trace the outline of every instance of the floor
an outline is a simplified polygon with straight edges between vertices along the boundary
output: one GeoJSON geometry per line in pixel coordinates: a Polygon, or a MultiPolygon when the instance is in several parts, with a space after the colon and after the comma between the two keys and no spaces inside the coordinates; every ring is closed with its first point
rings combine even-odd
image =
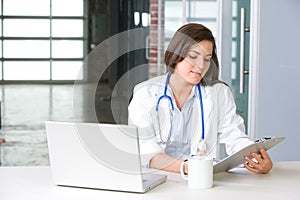
{"type": "Polygon", "coordinates": [[[86,85],[76,86],[72,84],[57,85],[41,84],[31,84],[27,85],[13,84],[7,84],[5,85],[0,85],[0,93],[2,124],[2,128],[0,131],[0,137],[5,138],[6,143],[0,144],[0,162],[2,166],[22,166],[49,165],[48,150],[44,123],[47,120],[70,121],[94,121],[110,123],[114,123],[114,118],[111,109],[110,96],[111,92],[107,84],[99,84],[95,93],[94,88],[86,85]],[[91,119],[89,115],[91,110],[96,110],[97,119],[91,119]],[[90,101],[97,105],[91,106],[90,101]]]}

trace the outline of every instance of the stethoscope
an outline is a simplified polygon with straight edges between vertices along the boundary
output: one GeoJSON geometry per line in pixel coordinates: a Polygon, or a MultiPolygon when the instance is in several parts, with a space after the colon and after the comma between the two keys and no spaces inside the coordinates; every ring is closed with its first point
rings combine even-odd
{"type": "MultiPolygon", "coordinates": [[[[199,142],[198,146],[198,150],[201,151],[205,151],[206,149],[206,144],[204,141],[205,137],[204,120],[204,111],[203,106],[202,95],[200,87],[200,85],[199,83],[196,85],[198,90],[201,113],[202,132],[200,144],[199,142]]],[[[171,75],[171,73],[168,73],[167,76],[164,88],[164,92],[162,96],[159,97],[156,106],[156,112],[158,113],[158,108],[161,100],[163,99],[167,99],[169,102],[171,106],[171,110],[174,111],[174,105],[172,101],[172,98],[168,95],[167,94],[167,89],[168,85],[171,75]]],[[[164,140],[162,137],[160,126],[159,124],[159,143],[164,144],[168,144],[171,142],[171,138],[172,124],[167,138],[167,140],[164,140]]],[[[158,125],[159,123],[159,118],[158,120],[158,125]]],[[[170,122],[171,124],[173,123],[171,122],[170,122]]],[[[160,115],[156,115],[158,116],[160,115]]]]}

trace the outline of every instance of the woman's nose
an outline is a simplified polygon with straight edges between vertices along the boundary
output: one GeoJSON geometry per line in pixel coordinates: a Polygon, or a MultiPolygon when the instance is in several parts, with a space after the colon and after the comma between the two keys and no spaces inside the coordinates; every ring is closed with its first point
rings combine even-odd
{"type": "Polygon", "coordinates": [[[201,70],[199,69],[203,69],[204,65],[204,63],[205,63],[203,58],[199,58],[198,60],[197,58],[197,62],[195,64],[196,69],[201,70]]]}

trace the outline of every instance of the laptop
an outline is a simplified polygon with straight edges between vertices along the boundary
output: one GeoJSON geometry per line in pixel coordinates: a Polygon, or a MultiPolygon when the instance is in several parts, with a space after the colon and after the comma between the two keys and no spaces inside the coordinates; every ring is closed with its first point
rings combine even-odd
{"type": "Polygon", "coordinates": [[[139,149],[138,128],[134,126],[125,125],[93,123],[80,123],[49,121],[45,121],[49,153],[49,157],[53,180],[56,185],[98,189],[119,191],[130,192],[143,193],[166,181],[166,175],[159,174],[148,171],[146,172],[142,169],[139,149]]]}

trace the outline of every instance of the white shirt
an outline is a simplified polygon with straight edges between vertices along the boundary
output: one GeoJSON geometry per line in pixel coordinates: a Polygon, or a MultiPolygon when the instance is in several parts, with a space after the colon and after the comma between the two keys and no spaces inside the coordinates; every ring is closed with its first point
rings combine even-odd
{"type": "MultiPolygon", "coordinates": [[[[191,154],[195,154],[199,143],[201,139],[201,130],[202,126],[201,121],[201,112],[198,94],[194,87],[181,112],[177,108],[171,89],[168,87],[167,93],[172,99],[175,109],[172,113],[170,103],[166,98],[160,101],[158,112],[156,110],[156,105],[159,97],[164,94],[166,75],[163,75],[138,84],[135,88],[133,98],[128,108],[129,114],[128,123],[139,127],[140,145],[142,163],[145,167],[154,155],[161,152],[166,153],[174,157],[183,159],[191,154]],[[161,143],[161,137],[165,142],[171,132],[172,143],[168,144],[161,143]]],[[[201,90],[203,99],[205,135],[205,140],[207,147],[207,155],[213,158],[218,158],[219,152],[219,143],[226,143],[226,152],[230,155],[252,143],[245,133],[244,121],[240,116],[236,114],[236,106],[230,88],[222,83],[218,83],[212,86],[201,86],[201,90]]]]}

